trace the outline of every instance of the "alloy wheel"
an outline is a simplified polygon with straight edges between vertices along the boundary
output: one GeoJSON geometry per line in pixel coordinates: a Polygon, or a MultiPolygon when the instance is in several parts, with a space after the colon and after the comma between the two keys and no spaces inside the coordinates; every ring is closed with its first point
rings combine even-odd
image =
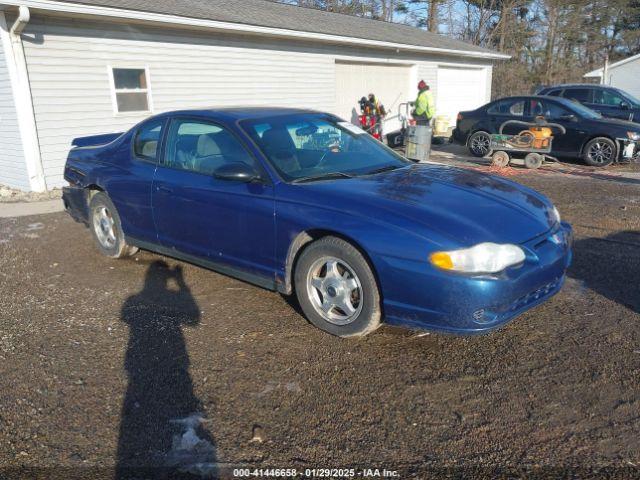
{"type": "Polygon", "coordinates": [[[472,137],[470,147],[472,151],[478,155],[484,156],[489,152],[490,148],[490,139],[487,135],[481,134],[483,135],[479,135],[472,137]]]}
{"type": "Polygon", "coordinates": [[[106,248],[111,248],[116,244],[115,223],[113,217],[106,206],[100,206],[93,211],[93,225],[96,236],[101,245],[106,248]]]}
{"type": "Polygon", "coordinates": [[[590,159],[594,162],[600,164],[609,164],[613,159],[613,149],[611,145],[607,143],[603,142],[597,142],[590,146],[587,153],[590,159]]]}
{"type": "Polygon", "coordinates": [[[363,289],[360,281],[353,268],[338,258],[325,256],[320,258],[313,263],[307,274],[307,295],[315,311],[329,322],[338,325],[346,325],[354,321],[361,312],[363,305],[363,289]]]}

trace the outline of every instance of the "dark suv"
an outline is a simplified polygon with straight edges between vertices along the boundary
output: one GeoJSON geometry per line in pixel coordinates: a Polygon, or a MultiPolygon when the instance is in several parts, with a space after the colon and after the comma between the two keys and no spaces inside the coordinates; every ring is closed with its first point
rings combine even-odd
{"type": "Polygon", "coordinates": [[[600,113],[606,117],[632,121],[640,124],[640,101],[628,93],[616,88],[604,85],[584,84],[566,84],[540,88],[536,93],[542,95],[561,97],[580,102],[584,105],[600,113]]]}

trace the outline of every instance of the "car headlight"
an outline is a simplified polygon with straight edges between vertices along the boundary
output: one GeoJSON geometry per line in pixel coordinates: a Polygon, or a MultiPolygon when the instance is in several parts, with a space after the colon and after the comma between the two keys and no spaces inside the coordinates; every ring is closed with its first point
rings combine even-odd
{"type": "Polygon", "coordinates": [[[511,244],[500,244],[485,242],[469,248],[451,251],[441,251],[430,254],[429,261],[435,266],[444,270],[469,273],[497,273],[511,266],[521,263],[525,260],[525,253],[519,246],[511,244]]]}
{"type": "Polygon", "coordinates": [[[561,218],[560,214],[558,210],[555,206],[553,206],[552,213],[552,217],[554,221],[554,223],[559,223],[561,222],[561,218]]]}
{"type": "Polygon", "coordinates": [[[630,130],[627,134],[628,138],[633,141],[637,141],[640,140],[640,133],[636,132],[632,132],[630,130]]]}

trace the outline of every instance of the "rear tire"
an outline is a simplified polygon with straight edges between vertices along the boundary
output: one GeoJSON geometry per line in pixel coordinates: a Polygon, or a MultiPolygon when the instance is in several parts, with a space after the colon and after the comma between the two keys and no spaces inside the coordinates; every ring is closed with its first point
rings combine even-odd
{"type": "Polygon", "coordinates": [[[484,157],[491,154],[491,148],[490,150],[491,139],[490,134],[484,131],[478,131],[471,135],[468,140],[467,145],[469,151],[473,156],[478,157],[484,157]]]}
{"type": "Polygon", "coordinates": [[[305,248],[296,264],[294,275],[295,290],[300,305],[306,317],[312,324],[328,333],[341,337],[365,336],[380,327],[381,319],[380,294],[375,277],[368,263],[361,253],[351,244],[337,237],[328,236],[316,241],[305,248]]]}
{"type": "Polygon", "coordinates": [[[589,166],[600,167],[604,167],[609,165],[615,161],[617,157],[617,147],[614,141],[605,137],[597,137],[588,142],[584,148],[583,157],[585,161],[589,166]]]}
{"type": "Polygon", "coordinates": [[[103,255],[113,258],[121,258],[133,255],[138,251],[138,248],[128,245],[125,240],[118,212],[110,199],[106,193],[100,191],[94,194],[89,203],[89,226],[96,245],[103,255]]]}

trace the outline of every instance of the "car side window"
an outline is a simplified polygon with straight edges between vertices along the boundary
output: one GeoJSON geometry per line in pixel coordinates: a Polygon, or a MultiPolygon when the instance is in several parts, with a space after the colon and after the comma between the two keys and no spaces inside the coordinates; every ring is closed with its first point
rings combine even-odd
{"type": "Polygon", "coordinates": [[[544,115],[544,109],[542,101],[541,101],[537,99],[532,99],[531,101],[530,99],[529,110],[529,116],[531,116],[535,117],[544,115]]]}
{"type": "Polygon", "coordinates": [[[157,119],[143,124],[135,133],[133,144],[134,155],[140,159],[155,162],[157,158],[159,144],[164,123],[164,119],[157,119]]]}
{"type": "Polygon", "coordinates": [[[601,105],[613,106],[617,107],[626,101],[620,96],[611,91],[602,89],[594,90],[594,96],[593,103],[601,105]]]}
{"type": "Polygon", "coordinates": [[[170,124],[166,150],[162,164],[166,167],[190,171],[207,175],[211,175],[221,166],[232,163],[245,163],[255,167],[255,161],[232,133],[222,126],[212,123],[188,119],[176,119],[170,124]]]}
{"type": "Polygon", "coordinates": [[[541,103],[542,112],[541,114],[548,120],[557,120],[564,116],[572,115],[573,113],[561,106],[553,102],[546,101],[541,103]]]}
{"type": "Polygon", "coordinates": [[[523,116],[524,114],[525,106],[525,102],[526,101],[522,100],[512,104],[509,109],[509,114],[513,116],[523,116]]]}
{"type": "Polygon", "coordinates": [[[524,116],[525,101],[521,100],[505,99],[497,102],[488,109],[487,114],[498,115],[524,116]]]}
{"type": "Polygon", "coordinates": [[[564,91],[564,97],[568,99],[576,101],[582,103],[591,103],[591,89],[585,88],[569,88],[564,91]]]}
{"type": "Polygon", "coordinates": [[[545,95],[552,96],[561,96],[562,92],[562,89],[555,89],[550,91],[545,95]]]}

